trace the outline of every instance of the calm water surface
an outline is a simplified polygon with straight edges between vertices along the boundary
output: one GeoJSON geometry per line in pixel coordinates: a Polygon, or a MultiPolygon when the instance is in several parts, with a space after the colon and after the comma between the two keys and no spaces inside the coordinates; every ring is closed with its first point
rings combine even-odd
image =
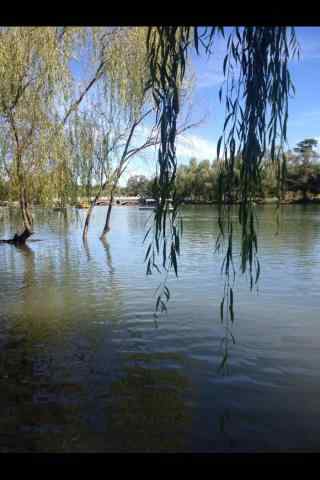
{"type": "MultiPolygon", "coordinates": [[[[96,208],[86,247],[81,240],[82,211],[78,220],[74,210],[69,210],[67,219],[62,213],[35,209],[35,237],[26,250],[0,244],[0,451],[95,452],[129,451],[208,452],[224,451],[320,450],[320,295],[320,206],[296,206],[282,207],[280,234],[275,236],[274,208],[268,206],[259,208],[261,277],[257,291],[250,293],[245,279],[239,279],[235,288],[235,321],[231,330],[237,343],[229,345],[228,370],[217,371],[223,355],[222,341],[226,332],[220,322],[219,308],[223,287],[220,271],[221,257],[214,254],[217,211],[212,207],[184,207],[184,235],[179,279],[170,279],[171,298],[168,313],[156,321],[153,315],[159,276],[145,277],[143,236],[149,212],[133,207],[115,207],[112,216],[112,230],[104,244],[98,238],[104,222],[105,207],[96,208]]],[[[0,238],[7,238],[15,232],[16,213],[3,208],[0,213],[0,238]]]]}

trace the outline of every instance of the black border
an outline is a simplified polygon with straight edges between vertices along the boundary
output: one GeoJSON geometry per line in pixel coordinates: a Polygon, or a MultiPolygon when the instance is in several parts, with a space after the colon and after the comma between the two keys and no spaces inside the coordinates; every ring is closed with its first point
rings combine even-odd
{"type": "Polygon", "coordinates": [[[158,5],[153,2],[114,2],[103,0],[99,3],[82,1],[75,2],[62,2],[30,4],[30,2],[25,2],[18,5],[5,3],[1,5],[0,25],[46,25],[69,25],[74,26],[97,25],[135,25],[139,26],[154,25],[223,25],[227,26],[238,25],[281,25],[314,26],[320,25],[320,15],[317,15],[317,3],[309,7],[304,3],[295,5],[291,3],[269,2],[265,5],[260,2],[249,3],[239,2],[202,2],[197,4],[191,1],[177,2],[166,2],[162,0],[158,5]]]}
{"type": "Polygon", "coordinates": [[[79,472],[85,476],[98,474],[106,478],[116,475],[116,478],[124,478],[124,474],[151,478],[155,476],[159,478],[176,475],[181,479],[187,473],[189,478],[200,479],[207,475],[212,478],[230,473],[249,475],[260,478],[263,474],[274,477],[284,473],[288,475],[292,472],[305,475],[319,465],[319,455],[310,453],[281,453],[243,454],[239,453],[213,454],[156,454],[152,453],[140,454],[115,453],[109,454],[49,454],[39,453],[37,454],[5,454],[1,456],[2,467],[8,467],[9,474],[21,473],[25,475],[28,471],[33,477],[38,475],[42,478],[52,477],[56,479],[57,473],[62,472],[66,475],[72,475],[72,479],[79,472]],[[40,468],[50,466],[49,471],[40,468]]]}

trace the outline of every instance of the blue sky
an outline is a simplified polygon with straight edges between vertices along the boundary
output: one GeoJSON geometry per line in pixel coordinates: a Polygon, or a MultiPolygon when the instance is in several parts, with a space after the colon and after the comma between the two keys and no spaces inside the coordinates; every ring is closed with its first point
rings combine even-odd
{"type": "MultiPolygon", "coordinates": [[[[218,38],[214,48],[214,54],[209,58],[205,55],[197,56],[194,51],[191,56],[192,66],[196,79],[192,100],[192,120],[204,119],[199,126],[190,130],[177,141],[177,149],[178,163],[187,163],[192,155],[201,160],[206,158],[210,160],[214,159],[216,155],[216,144],[221,132],[224,120],[224,106],[219,103],[218,92],[223,80],[222,69],[223,58],[225,51],[225,40],[218,38]]],[[[297,59],[290,62],[290,73],[296,89],[296,95],[289,100],[288,141],[288,148],[293,149],[298,141],[312,137],[320,140],[320,27],[297,27],[296,31],[302,55],[299,61],[297,59]]],[[[155,171],[156,155],[153,149],[141,158],[135,158],[131,163],[126,176],[121,183],[125,184],[128,176],[135,174],[144,174],[150,177],[155,171]]]]}
{"type": "MultiPolygon", "coordinates": [[[[316,137],[320,139],[320,27],[296,27],[298,40],[301,46],[302,58],[290,61],[290,71],[296,90],[295,96],[289,100],[288,142],[289,148],[293,148],[297,142],[307,137],[316,137]]],[[[218,92],[223,80],[221,65],[221,59],[224,49],[222,38],[217,44],[217,59],[214,54],[208,61],[203,57],[193,56],[197,80],[197,86],[195,92],[196,101],[209,111],[209,118],[205,124],[196,129],[196,133],[202,138],[215,143],[219,137],[224,119],[224,110],[218,99],[218,92]]]]}

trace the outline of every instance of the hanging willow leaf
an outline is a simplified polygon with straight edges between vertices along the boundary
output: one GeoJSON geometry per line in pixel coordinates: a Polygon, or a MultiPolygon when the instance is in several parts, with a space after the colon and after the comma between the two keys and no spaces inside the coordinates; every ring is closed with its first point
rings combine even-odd
{"type": "Polygon", "coordinates": [[[230,302],[229,306],[230,316],[232,322],[234,321],[234,317],[233,302],[233,291],[231,287],[230,288],[230,302]]]}
{"type": "Polygon", "coordinates": [[[221,135],[220,137],[217,144],[217,157],[218,161],[220,157],[220,153],[221,145],[223,137],[221,135]]]}
{"type": "Polygon", "coordinates": [[[223,322],[223,318],[224,304],[224,299],[225,301],[224,296],[220,304],[220,314],[221,322],[223,322]]]}
{"type": "Polygon", "coordinates": [[[199,47],[198,36],[198,32],[197,28],[194,28],[194,38],[195,48],[198,55],[199,53],[199,47]]]}
{"type": "MultiPolygon", "coordinates": [[[[226,201],[230,203],[234,198],[235,170],[235,156],[238,151],[239,175],[236,197],[238,204],[238,217],[240,225],[240,271],[249,273],[250,284],[252,287],[255,269],[255,279],[259,279],[260,267],[258,259],[258,242],[256,233],[257,227],[254,202],[261,189],[261,172],[262,160],[267,148],[270,148],[272,162],[279,162],[279,153],[286,139],[288,115],[288,95],[294,90],[288,71],[289,57],[295,54],[297,44],[293,28],[266,26],[235,27],[228,37],[226,54],[223,60],[222,68],[226,86],[224,93],[226,112],[222,133],[217,144],[217,156],[220,161],[221,148],[224,153],[221,163],[218,180],[218,218],[219,234],[216,241],[216,248],[227,248],[223,261],[226,286],[229,286],[229,274],[235,275],[232,244],[232,218],[230,204],[224,205],[226,201]]],[[[161,139],[158,158],[159,175],[157,176],[158,188],[157,196],[158,204],[154,219],[154,237],[164,240],[166,236],[166,221],[169,217],[171,224],[171,241],[165,245],[162,251],[163,259],[167,258],[176,275],[178,271],[177,258],[180,248],[175,236],[181,235],[176,222],[178,205],[174,205],[174,211],[169,213],[166,207],[167,200],[175,195],[176,161],[175,144],[177,119],[180,109],[178,98],[179,83],[184,77],[187,54],[190,44],[187,39],[193,33],[195,46],[198,52],[200,44],[209,47],[205,50],[210,56],[212,43],[216,33],[224,35],[222,27],[212,27],[204,30],[199,43],[199,34],[194,27],[167,27],[151,27],[150,39],[155,39],[161,46],[161,50],[149,47],[151,90],[156,93],[157,118],[161,129],[161,139]]],[[[229,316],[234,320],[232,288],[229,292],[229,316]]],[[[223,321],[224,298],[220,305],[220,314],[223,321]]],[[[222,98],[222,87],[219,91],[220,102],[222,98]]]]}
{"type": "Polygon", "coordinates": [[[173,244],[172,243],[171,250],[171,260],[174,270],[176,276],[178,276],[178,268],[177,264],[176,251],[173,244]]]}
{"type": "Polygon", "coordinates": [[[151,250],[152,244],[150,243],[146,252],[144,261],[146,261],[149,256],[149,254],[151,250]]]}
{"type": "Polygon", "coordinates": [[[223,74],[225,78],[226,75],[226,67],[228,59],[228,56],[225,56],[223,64],[223,74]]]}

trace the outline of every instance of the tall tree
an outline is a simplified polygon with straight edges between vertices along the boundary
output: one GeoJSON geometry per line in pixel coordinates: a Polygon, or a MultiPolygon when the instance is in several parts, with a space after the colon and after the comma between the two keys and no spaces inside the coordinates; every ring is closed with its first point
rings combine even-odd
{"type": "Polygon", "coordinates": [[[142,175],[134,175],[129,178],[127,182],[126,191],[128,195],[137,196],[137,195],[144,196],[147,194],[148,189],[149,185],[149,181],[146,176],[142,175]]]}
{"type": "MultiPolygon", "coordinates": [[[[60,194],[64,191],[64,182],[69,182],[70,169],[68,163],[69,153],[68,137],[66,131],[73,114],[79,107],[99,80],[104,81],[128,108],[133,115],[144,92],[141,79],[137,80],[129,75],[125,61],[129,45],[142,34],[139,29],[125,28],[21,27],[9,27],[0,29],[0,121],[4,132],[8,139],[9,147],[5,160],[5,167],[12,186],[18,189],[24,228],[23,233],[14,235],[14,242],[24,242],[33,232],[33,219],[31,211],[32,196],[35,177],[48,180],[47,192],[56,193],[52,187],[52,175],[59,176],[60,194]],[[72,74],[71,67],[77,55],[89,64],[83,69],[81,81],[72,74]],[[133,96],[133,91],[140,93],[133,96]]],[[[132,61],[132,69],[136,68],[132,61]]]]}
{"type": "Polygon", "coordinates": [[[298,161],[300,160],[305,167],[309,166],[312,160],[318,158],[319,158],[319,154],[313,149],[318,146],[318,142],[317,140],[312,138],[308,138],[299,142],[295,148],[294,147],[294,152],[296,152],[297,153],[298,161]]]}
{"type": "Polygon", "coordinates": [[[299,142],[294,149],[295,155],[289,154],[287,155],[288,173],[286,180],[289,187],[293,188],[295,190],[300,190],[302,193],[304,201],[308,201],[308,192],[313,188],[315,168],[315,161],[320,157],[318,152],[314,149],[318,146],[318,141],[312,138],[308,138],[299,142]]]}
{"type": "MultiPolygon", "coordinates": [[[[18,189],[20,205],[25,230],[20,235],[16,235],[15,239],[23,242],[33,233],[33,219],[30,207],[30,185],[32,181],[31,173],[35,168],[35,163],[44,161],[44,151],[47,137],[55,126],[55,100],[59,92],[67,96],[69,92],[70,82],[68,63],[71,57],[72,45],[77,33],[76,28],[61,32],[58,28],[8,27],[0,30],[0,118],[3,130],[8,137],[9,145],[8,153],[5,160],[6,168],[12,184],[18,189]]],[[[57,134],[51,145],[52,155],[60,153],[61,139],[57,134]]],[[[49,152],[45,152],[46,158],[49,152]]]]}
{"type": "MultiPolygon", "coordinates": [[[[150,127],[154,122],[154,116],[155,110],[152,104],[151,92],[146,88],[150,77],[147,61],[147,48],[146,41],[148,29],[139,27],[128,29],[115,36],[113,50],[117,53],[112,58],[102,89],[96,85],[90,102],[83,107],[92,111],[91,116],[95,126],[94,151],[99,157],[98,163],[101,167],[99,180],[95,183],[99,185],[97,192],[92,201],[86,217],[82,238],[86,238],[93,209],[102,192],[107,189],[110,197],[104,226],[101,237],[105,236],[110,229],[110,221],[113,201],[115,193],[118,189],[120,180],[127,169],[131,161],[143,152],[158,144],[160,140],[159,130],[156,126],[150,127]]],[[[179,90],[181,100],[186,106],[192,91],[192,79],[189,74],[184,83],[179,85],[179,90]]],[[[187,113],[180,122],[177,131],[177,136],[195,125],[188,121],[187,113]]]]}

